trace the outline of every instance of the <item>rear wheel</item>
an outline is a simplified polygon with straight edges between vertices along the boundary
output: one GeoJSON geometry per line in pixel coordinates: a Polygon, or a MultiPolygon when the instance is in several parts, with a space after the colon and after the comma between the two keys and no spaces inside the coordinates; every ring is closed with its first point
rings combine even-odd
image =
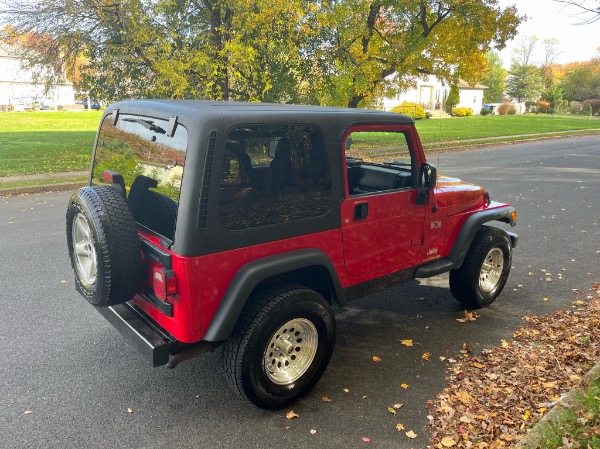
{"type": "Polygon", "coordinates": [[[450,286],[453,296],[467,308],[478,308],[488,306],[499,296],[505,285],[510,271],[512,258],[512,251],[510,239],[506,233],[499,229],[487,226],[483,226],[479,229],[463,262],[461,268],[450,271],[450,286]]]}
{"type": "Polygon", "coordinates": [[[335,339],[335,319],[330,306],[323,297],[314,291],[302,286],[285,285],[262,291],[252,297],[243,312],[234,332],[223,348],[223,358],[225,374],[230,385],[240,396],[265,409],[275,409],[287,406],[308,392],[318,381],[324,372],[332,355],[335,339]]]}
{"type": "Polygon", "coordinates": [[[66,218],[68,252],[75,275],[75,287],[92,304],[99,307],[119,304],[127,301],[135,295],[141,280],[141,269],[140,244],[134,219],[125,200],[119,192],[111,187],[96,186],[82,188],[72,195],[69,201],[66,218]]]}

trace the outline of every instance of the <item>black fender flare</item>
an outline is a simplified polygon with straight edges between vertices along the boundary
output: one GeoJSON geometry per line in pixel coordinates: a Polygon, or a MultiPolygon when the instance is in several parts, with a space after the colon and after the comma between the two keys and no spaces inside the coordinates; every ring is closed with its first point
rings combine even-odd
{"type": "MultiPolygon", "coordinates": [[[[513,218],[515,210],[511,205],[475,212],[465,220],[456,238],[448,257],[418,268],[415,274],[415,278],[425,278],[437,275],[451,270],[460,268],[464,259],[479,228],[484,224],[493,221],[499,221],[507,223],[512,227],[516,226],[516,220],[513,218]]],[[[518,240],[517,233],[507,232],[513,248],[517,246],[518,240]]]]}
{"type": "Polygon", "coordinates": [[[229,337],[251,293],[260,283],[266,279],[292,271],[315,266],[325,269],[329,275],[333,289],[334,298],[338,305],[345,305],[345,299],[342,287],[334,267],[329,257],[322,251],[315,249],[300,249],[255,260],[241,267],[234,276],[221,300],[216,312],[204,336],[204,341],[215,342],[224,341],[229,337]]]}

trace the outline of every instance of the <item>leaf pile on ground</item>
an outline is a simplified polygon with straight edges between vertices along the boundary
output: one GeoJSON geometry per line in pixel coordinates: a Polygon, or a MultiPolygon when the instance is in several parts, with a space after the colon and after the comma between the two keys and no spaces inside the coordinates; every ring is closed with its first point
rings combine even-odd
{"type": "MultiPolygon", "coordinates": [[[[534,424],[538,421],[572,389],[578,386],[583,376],[600,358],[600,284],[596,284],[592,293],[583,299],[573,301],[571,310],[562,310],[543,317],[529,316],[524,318],[525,323],[514,335],[513,341],[503,341],[500,347],[484,350],[481,355],[463,354],[463,358],[449,367],[448,385],[434,401],[427,403],[429,424],[433,427],[430,449],[448,447],[486,449],[510,447],[520,440],[534,424]]],[[[582,292],[574,290],[575,294],[582,292]]]]}

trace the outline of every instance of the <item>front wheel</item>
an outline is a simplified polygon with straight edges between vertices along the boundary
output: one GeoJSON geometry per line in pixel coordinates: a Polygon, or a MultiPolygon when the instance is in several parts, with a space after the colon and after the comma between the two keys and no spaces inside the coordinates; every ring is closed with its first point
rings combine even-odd
{"type": "Polygon", "coordinates": [[[498,228],[483,226],[478,231],[474,238],[460,269],[450,271],[450,286],[453,296],[467,308],[481,308],[489,305],[498,297],[505,285],[511,268],[512,254],[511,241],[507,234],[498,228]]]}
{"type": "Polygon", "coordinates": [[[318,381],[326,369],[333,351],[335,340],[335,319],[330,305],[317,292],[302,286],[284,285],[263,290],[251,297],[242,314],[234,332],[223,348],[223,360],[225,373],[230,386],[243,398],[264,409],[277,409],[287,406],[308,392],[318,381]]]}

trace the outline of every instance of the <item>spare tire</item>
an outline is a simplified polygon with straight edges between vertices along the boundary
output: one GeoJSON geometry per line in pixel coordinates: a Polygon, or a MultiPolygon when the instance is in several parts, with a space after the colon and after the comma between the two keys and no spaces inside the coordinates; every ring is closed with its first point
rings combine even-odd
{"type": "Polygon", "coordinates": [[[75,287],[93,306],[104,307],[124,303],[133,297],[139,288],[142,276],[141,247],[134,219],[126,201],[115,188],[102,186],[83,187],[70,197],[66,216],[66,229],[68,249],[72,267],[75,273],[75,287]]]}

